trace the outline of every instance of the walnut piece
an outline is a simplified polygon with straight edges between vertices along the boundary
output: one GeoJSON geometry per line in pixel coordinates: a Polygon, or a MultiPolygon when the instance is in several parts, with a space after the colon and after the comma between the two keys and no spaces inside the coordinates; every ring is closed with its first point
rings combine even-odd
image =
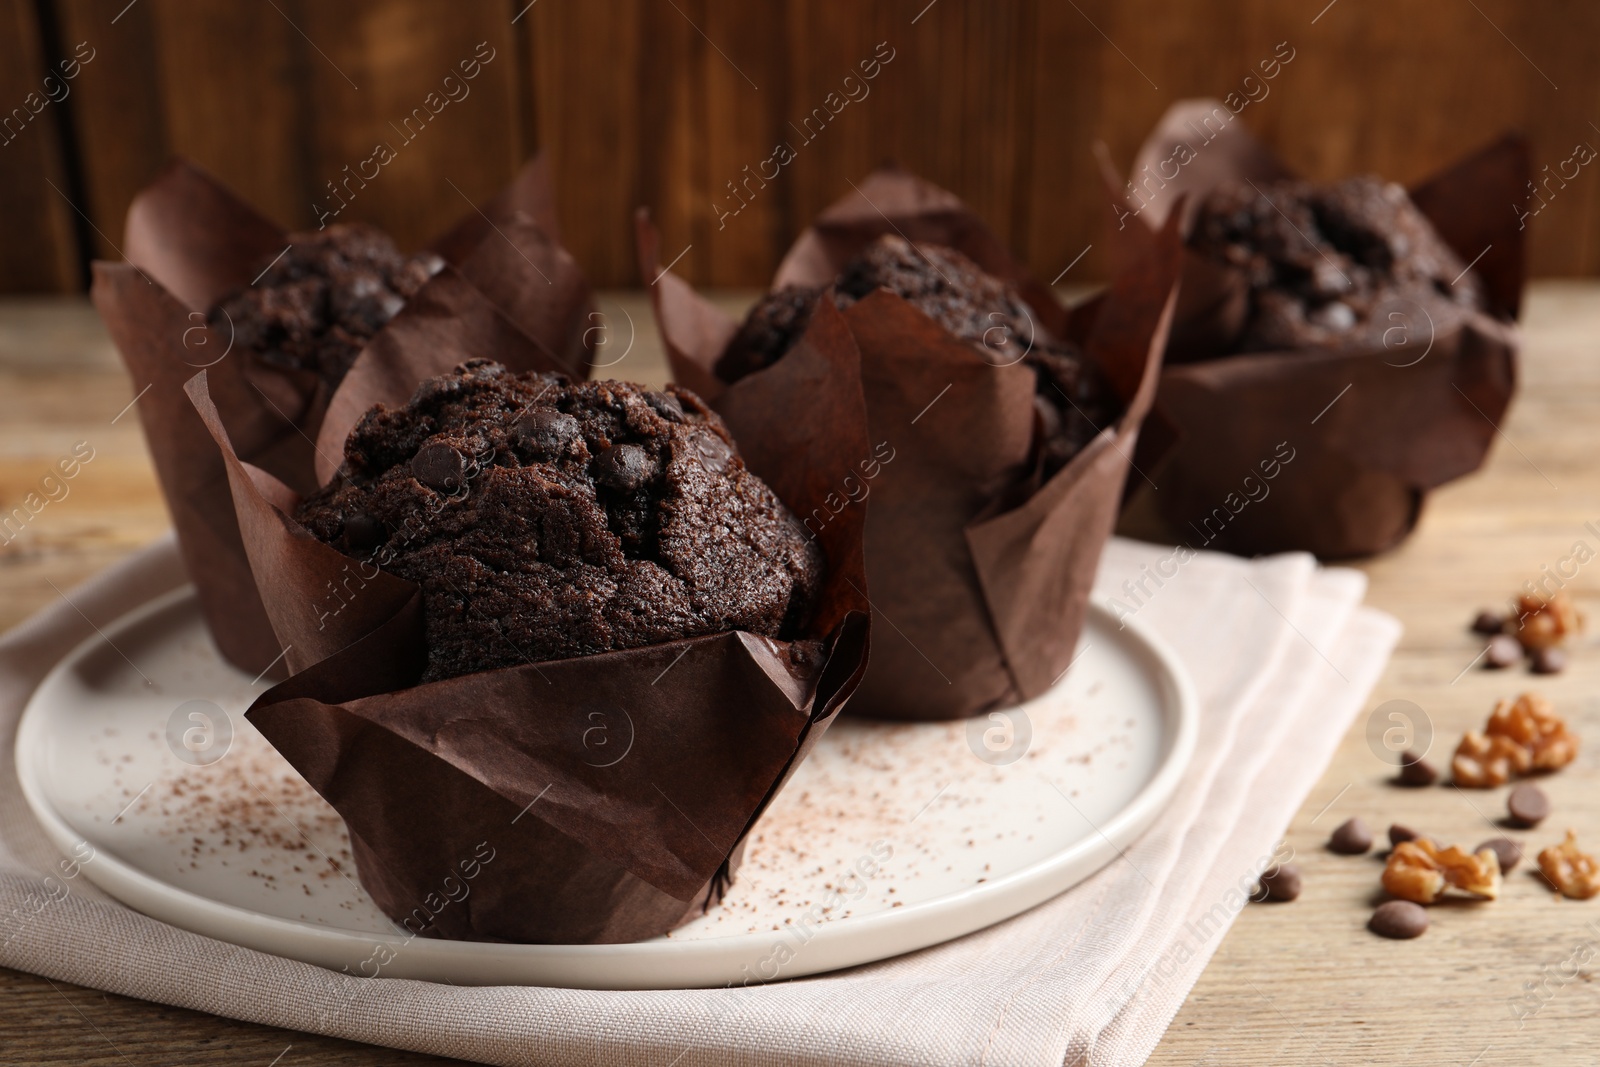
{"type": "Polygon", "coordinates": [[[1535,693],[1523,693],[1513,701],[1501,700],[1492,713],[1484,732],[1490,736],[1509,738],[1528,751],[1531,768],[1537,770],[1555,770],[1571,762],[1577,755],[1578,739],[1568,728],[1565,720],[1555,713],[1549,701],[1535,693]]]}
{"type": "Polygon", "coordinates": [[[1441,850],[1429,839],[1420,838],[1397,844],[1389,856],[1382,878],[1383,887],[1394,896],[1421,904],[1434,903],[1451,887],[1484,899],[1497,899],[1501,883],[1500,865],[1493,850],[1486,848],[1473,855],[1456,845],[1441,850]]]}
{"type": "Polygon", "coordinates": [[[1489,736],[1476,731],[1468,731],[1463,737],[1452,759],[1452,775],[1456,785],[1465,788],[1490,788],[1506,784],[1513,775],[1525,772],[1532,762],[1529,752],[1513,740],[1504,736],[1489,736]]]}
{"type": "Polygon", "coordinates": [[[1583,620],[1564,591],[1558,590],[1550,597],[1534,594],[1520,594],[1516,601],[1516,617],[1508,622],[1508,628],[1524,647],[1529,650],[1552,648],[1563,643],[1567,637],[1581,631],[1583,620]]]}
{"type": "Polygon", "coordinates": [[[1397,844],[1391,852],[1382,875],[1382,886],[1394,896],[1421,904],[1430,904],[1442,896],[1447,886],[1444,874],[1425,851],[1413,841],[1397,844]]]}
{"type": "Polygon", "coordinates": [[[1466,788],[1488,788],[1505,784],[1513,777],[1535,771],[1552,771],[1571,763],[1578,753],[1579,740],[1546,699],[1534,693],[1524,693],[1512,700],[1502,700],[1497,703],[1483,732],[1469,731],[1463,737],[1452,760],[1452,771],[1456,785],[1466,788]]]}
{"type": "Polygon", "coordinates": [[[1588,899],[1600,894],[1600,865],[1593,856],[1579,850],[1575,833],[1569,828],[1564,841],[1559,845],[1549,847],[1539,852],[1538,861],[1541,872],[1548,881],[1566,897],[1574,899],[1588,899]]]}

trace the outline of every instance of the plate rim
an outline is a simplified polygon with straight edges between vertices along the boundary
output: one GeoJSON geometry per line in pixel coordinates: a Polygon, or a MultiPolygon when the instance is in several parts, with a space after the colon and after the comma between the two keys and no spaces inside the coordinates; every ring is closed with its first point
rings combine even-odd
{"type": "MultiPolygon", "coordinates": [[[[834,921],[812,935],[832,951],[816,952],[814,939],[803,942],[791,958],[804,961],[770,976],[730,977],[718,961],[736,956],[749,960],[766,952],[785,931],[773,930],[681,941],[662,940],[600,945],[541,945],[446,940],[350,929],[270,915],[213,899],[162,880],[103,849],[80,868],[89,881],[118,902],[160,922],[236,946],[347,973],[354,947],[401,944],[380,971],[382,977],[479,985],[530,984],[601,990],[689,989],[756,984],[833,971],[932,947],[1019,915],[1088,879],[1122,854],[1171,802],[1191,760],[1198,739],[1199,701],[1192,679],[1168,643],[1136,616],[1118,616],[1091,597],[1084,630],[1096,625],[1113,631],[1144,660],[1163,706],[1164,749],[1157,767],[1130,800],[1091,834],[1062,850],[1007,875],[910,906],[834,921]],[[676,964],[687,980],[650,981],[676,964]],[[635,977],[617,971],[631,962],[635,977]],[[937,936],[925,936],[928,927],[940,927],[937,936]]],[[[40,697],[65,673],[104,642],[197,595],[188,582],[142,603],[78,643],[44,673],[28,698],[15,733],[14,763],[25,802],[53,845],[65,854],[86,839],[53,805],[42,782],[41,752],[50,714],[40,697]]]]}

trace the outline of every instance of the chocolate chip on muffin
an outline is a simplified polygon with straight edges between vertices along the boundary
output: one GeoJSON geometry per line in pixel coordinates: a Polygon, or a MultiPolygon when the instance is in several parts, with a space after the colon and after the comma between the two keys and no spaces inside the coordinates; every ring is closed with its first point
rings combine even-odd
{"type": "Polygon", "coordinates": [[[573,383],[559,375],[513,374],[494,362],[478,359],[420,385],[404,408],[376,407],[365,415],[346,441],[343,466],[328,486],[303,502],[296,516],[315,537],[422,587],[430,681],[495,668],[617,650],[736,630],[784,640],[800,636],[820,593],[825,566],[820,549],[766,484],[747,469],[720,419],[692,393],[672,385],[662,394],[617,381],[573,383]]]}
{"type": "Polygon", "coordinates": [[[1246,352],[1312,347],[1421,346],[1431,329],[1439,330],[1485,304],[1481,285],[1399,185],[1364,175],[1325,185],[1289,179],[1266,183],[1233,182],[1215,189],[1200,206],[1189,243],[1199,255],[1241,269],[1250,285],[1250,311],[1237,347],[1246,352]]]}
{"type": "Polygon", "coordinates": [[[1096,366],[1069,344],[1050,336],[1012,286],[987,272],[959,251],[941,245],[914,244],[897,235],[883,235],[846,264],[831,290],[793,286],[769,293],[750,312],[716,366],[718,376],[729,382],[774,364],[804,333],[816,304],[826,290],[842,311],[881,287],[891,290],[998,366],[1024,363],[1035,371],[1037,383],[1036,405],[1040,444],[1046,475],[1054,473],[1120,413],[1120,405],[1096,366]]]}
{"type": "Polygon", "coordinates": [[[331,387],[337,386],[369,339],[402,309],[408,299],[445,263],[431,252],[406,259],[383,232],[363,224],[338,224],[321,231],[290,235],[288,250],[275,259],[265,259],[254,268],[262,272],[255,282],[228,295],[210,312],[208,323],[225,334],[231,329],[235,346],[272,365],[315,372],[331,387]]]}

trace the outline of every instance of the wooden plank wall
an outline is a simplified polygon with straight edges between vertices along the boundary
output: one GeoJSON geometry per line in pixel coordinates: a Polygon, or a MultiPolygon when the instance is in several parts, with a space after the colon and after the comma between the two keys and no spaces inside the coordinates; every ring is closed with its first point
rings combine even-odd
{"type": "MultiPolygon", "coordinates": [[[[598,285],[636,284],[630,210],[647,203],[662,226],[667,256],[688,248],[677,268],[700,284],[761,285],[799,228],[875,164],[891,158],[959,192],[1046,277],[1054,277],[1100,237],[1099,191],[1089,145],[1101,138],[1124,164],[1152,122],[1176,98],[1237,92],[1274,52],[1294,55],[1241,117],[1311,177],[1371,170],[1409,183],[1513,125],[1533,135],[1536,167],[1558,168],[1580,142],[1600,146],[1600,6],[1586,0],[1405,0],[1184,0],[646,0],[265,0],[0,0],[0,107],[29,117],[0,147],[0,291],[67,291],[82,287],[87,255],[115,257],[128,199],[174,152],[193,156],[286,226],[311,226],[332,182],[387,141],[397,154],[339,216],[373,221],[415,247],[498,186],[528,152],[542,146],[555,168],[565,241],[598,285]],[[399,124],[473,54],[492,55],[456,98],[408,142],[399,124]],[[61,63],[89,53],[59,101],[30,112],[61,63]],[[762,168],[780,142],[794,153],[774,180],[728,189],[762,168]]],[[[1532,225],[1534,273],[1575,276],[1600,272],[1600,176],[1587,167],[1557,192],[1532,225]]],[[[1068,280],[1094,280],[1104,268],[1095,246],[1068,280]]]]}
{"type": "Polygon", "coordinates": [[[72,210],[61,125],[62,108],[50,99],[63,95],[59,80],[45,84],[47,58],[37,11],[31,0],[0,0],[0,133],[0,225],[0,291],[69,291],[79,284],[82,257],[72,210]]]}

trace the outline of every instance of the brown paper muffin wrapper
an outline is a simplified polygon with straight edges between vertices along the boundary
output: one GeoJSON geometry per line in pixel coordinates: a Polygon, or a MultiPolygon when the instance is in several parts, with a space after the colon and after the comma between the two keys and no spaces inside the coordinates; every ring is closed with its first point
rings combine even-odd
{"type": "MultiPolygon", "coordinates": [[[[820,508],[800,513],[811,531],[822,531],[867,503],[866,588],[878,621],[872,659],[851,713],[898,719],[935,720],[959,718],[1036,697],[1057,682],[1072,660],[1099,557],[1114,524],[1141,420],[1152,400],[1174,297],[1180,250],[1175,226],[1101,296],[1072,311],[1060,306],[954,194],[893,168],[876,171],[805,230],[781,264],[773,286],[828,284],[866,244],[886,232],[957,248],[989,272],[1013,282],[1047,330],[1075,341],[1105,372],[1126,410],[1047,481],[1040,472],[1035,443],[1035,373],[1025,365],[996,366],[898,297],[882,289],[842,313],[859,349],[871,449],[854,456],[855,468],[830,486],[820,508]]],[[[742,442],[789,431],[781,411],[748,404],[745,392],[761,389],[765,377],[788,375],[791,354],[729,386],[713,370],[739,325],[671,273],[660,274],[658,234],[641,211],[638,232],[643,275],[657,280],[650,292],[675,377],[710,399],[742,442]]],[[[812,460],[792,450],[786,462],[803,470],[812,460]]]]}
{"type": "MultiPolygon", "coordinates": [[[[188,382],[187,391],[231,489],[232,507],[261,600],[295,674],[257,699],[247,717],[345,819],[361,882],[385,912],[412,932],[456,939],[543,943],[621,943],[657,936],[720,898],[754,822],[853,692],[865,670],[869,620],[862,560],[863,517],[858,510],[822,534],[829,569],[819,608],[802,641],[791,643],[734,632],[585,657],[534,663],[419,684],[426,654],[419,588],[316,540],[291,518],[299,495],[271,473],[239,458],[209,369],[188,382]]],[[[819,316],[783,373],[743,389],[746,407],[782,413],[789,429],[740,450],[747,463],[798,514],[816,507],[867,446],[856,346],[837,312],[819,316]],[[805,468],[787,463],[787,449],[803,450],[805,468]]]]}
{"type": "Polygon", "coordinates": [[[136,197],[128,213],[124,250],[128,263],[95,262],[92,298],[131,374],[139,414],[187,568],[218,649],[227,660],[253,675],[273,665],[281,652],[247,567],[221,457],[182,388],[198,369],[208,369],[213,401],[224,415],[238,454],[302,493],[325,481],[341,460],[344,437],[361,413],[377,399],[403,403],[419,380],[446,372],[473,352],[491,351],[514,369],[558,369],[581,378],[589,366],[584,341],[592,301],[577,263],[555,242],[547,171],[537,157],[483,210],[473,209],[435,245],[447,263],[370,342],[332,395],[316,375],[267,365],[206,326],[207,311],[228,293],[251,282],[259,264],[287,246],[286,234],[193,164],[178,160],[136,197]]]}
{"type": "MultiPolygon", "coordinates": [[[[1303,550],[1331,559],[1369,555],[1397,545],[1416,526],[1427,491],[1479,468],[1515,389],[1519,337],[1515,326],[1525,275],[1525,245],[1519,206],[1526,202],[1529,176],[1527,143],[1510,133],[1409,190],[1412,200],[1483,283],[1489,309],[1437,324],[1420,305],[1397,302],[1383,346],[1335,351],[1314,349],[1232,354],[1248,310],[1248,285],[1241,272],[1185,250],[1182,287],[1151,427],[1135,460],[1155,481],[1154,502],[1180,539],[1193,546],[1250,554],[1303,550]]],[[[1131,173],[1142,183],[1152,173],[1165,185],[1143,184],[1145,203],[1126,195],[1101,152],[1114,203],[1111,233],[1114,262],[1126,263],[1148,253],[1157,228],[1182,215],[1186,230],[1199,203],[1220,183],[1243,180],[1259,183],[1296,176],[1215,100],[1189,100],[1171,107],[1140,150],[1131,173]],[[1179,145],[1189,145],[1195,156],[1170,179],[1165,177],[1179,145]],[[1180,195],[1188,209],[1174,209],[1180,195]]]]}

